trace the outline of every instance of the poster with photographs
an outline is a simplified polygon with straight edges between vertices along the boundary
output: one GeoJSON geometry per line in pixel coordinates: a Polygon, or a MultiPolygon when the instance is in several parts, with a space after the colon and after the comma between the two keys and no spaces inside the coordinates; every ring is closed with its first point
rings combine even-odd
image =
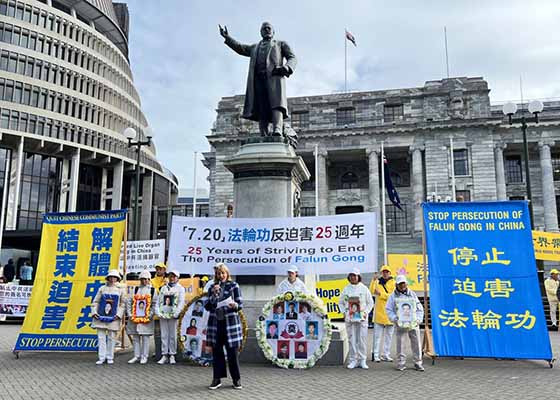
{"type": "Polygon", "coordinates": [[[361,321],[362,319],[360,303],[360,301],[359,297],[349,297],[348,299],[348,303],[349,317],[351,321],[361,321]]]}
{"type": "Polygon", "coordinates": [[[119,294],[102,294],[98,307],[97,313],[99,316],[99,321],[109,323],[114,321],[117,311],[119,304],[119,294]]]}
{"type": "Polygon", "coordinates": [[[415,329],[418,325],[416,318],[416,313],[414,300],[407,298],[402,299],[398,297],[395,301],[397,312],[397,324],[400,328],[409,329],[415,329]]]}
{"type": "Polygon", "coordinates": [[[6,316],[16,318],[24,318],[26,313],[32,289],[32,286],[11,284],[0,284],[0,320],[4,320],[6,316]]]}
{"type": "Polygon", "coordinates": [[[159,306],[160,313],[164,316],[168,318],[172,318],[176,311],[178,304],[178,295],[175,293],[165,293],[165,294],[158,296],[159,306]]]}
{"type": "Polygon", "coordinates": [[[288,292],[272,299],[264,306],[256,326],[257,340],[265,356],[275,364],[284,368],[296,368],[300,369],[311,368],[327,351],[331,341],[332,327],[327,315],[327,311],[322,301],[317,296],[288,292]]]}
{"type": "Polygon", "coordinates": [[[132,305],[132,312],[131,321],[135,323],[140,323],[144,324],[150,322],[151,304],[151,295],[149,294],[141,295],[136,293],[133,298],[132,305]]]}
{"type": "MultiPolygon", "coordinates": [[[[209,312],[203,307],[207,300],[207,294],[202,295],[194,297],[185,307],[180,315],[180,319],[178,337],[179,348],[184,358],[191,361],[204,366],[209,366],[212,362],[212,348],[206,340],[209,312]]],[[[239,313],[243,328],[243,344],[247,337],[247,323],[241,310],[239,313]]]]}

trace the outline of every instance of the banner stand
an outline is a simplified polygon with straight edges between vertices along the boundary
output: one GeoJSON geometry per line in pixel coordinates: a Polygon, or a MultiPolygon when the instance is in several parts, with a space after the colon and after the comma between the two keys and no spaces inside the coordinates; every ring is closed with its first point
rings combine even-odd
{"type": "Polygon", "coordinates": [[[428,318],[428,300],[427,277],[427,257],[426,238],[424,220],[424,216],[422,212],[422,242],[423,264],[423,289],[424,323],[425,327],[423,341],[423,353],[429,356],[432,360],[432,365],[436,364],[435,363],[436,355],[433,349],[433,344],[431,332],[429,325],[428,318]]]}

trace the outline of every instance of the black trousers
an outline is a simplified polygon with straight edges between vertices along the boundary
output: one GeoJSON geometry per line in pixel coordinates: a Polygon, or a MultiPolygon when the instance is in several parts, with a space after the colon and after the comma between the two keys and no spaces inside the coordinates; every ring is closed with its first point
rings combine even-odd
{"type": "Polygon", "coordinates": [[[227,361],[232,379],[236,381],[240,379],[240,374],[238,358],[238,349],[230,347],[227,342],[227,331],[226,320],[217,321],[217,342],[215,346],[213,346],[213,378],[216,379],[227,378],[226,361],[224,351],[224,345],[227,353],[227,361]]]}

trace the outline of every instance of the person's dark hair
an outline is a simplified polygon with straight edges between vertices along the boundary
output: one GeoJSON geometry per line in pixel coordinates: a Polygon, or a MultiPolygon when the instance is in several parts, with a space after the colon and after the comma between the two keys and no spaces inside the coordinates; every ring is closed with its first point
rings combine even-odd
{"type": "Polygon", "coordinates": [[[278,328],[278,325],[276,321],[273,321],[269,322],[269,327],[273,325],[277,328],[278,328]]]}
{"type": "Polygon", "coordinates": [[[295,302],[290,302],[288,305],[289,307],[292,306],[295,308],[296,305],[295,302]]]}
{"type": "Polygon", "coordinates": [[[203,302],[201,300],[197,300],[196,303],[197,304],[203,305],[203,302]]]}
{"type": "MultiPolygon", "coordinates": [[[[362,278],[361,275],[357,275],[358,277],[358,282],[362,282],[362,278]]],[[[351,274],[348,274],[347,279],[350,283],[350,275],[352,275],[352,273],[350,273],[351,274]]],[[[356,275],[355,273],[354,275],[356,275]]]]}
{"type": "Polygon", "coordinates": [[[404,303],[402,306],[402,308],[407,307],[410,309],[411,309],[411,305],[407,303],[404,303]]]}

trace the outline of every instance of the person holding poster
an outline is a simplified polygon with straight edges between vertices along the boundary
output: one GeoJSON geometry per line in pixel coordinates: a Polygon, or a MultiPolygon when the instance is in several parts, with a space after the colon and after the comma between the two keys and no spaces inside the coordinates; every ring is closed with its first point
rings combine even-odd
{"type": "Polygon", "coordinates": [[[377,362],[383,361],[392,362],[393,360],[390,356],[390,349],[394,330],[394,326],[387,316],[385,308],[388,299],[390,295],[395,289],[395,281],[391,276],[391,272],[389,267],[385,265],[381,269],[381,277],[373,280],[370,286],[371,293],[375,296],[374,327],[374,335],[373,344],[372,361],[377,362]],[[382,352],[380,356],[380,346],[383,339],[382,352]]]}
{"type": "Polygon", "coordinates": [[[134,353],[134,357],[127,362],[132,365],[140,360],[140,364],[146,364],[149,353],[149,337],[154,334],[154,329],[153,312],[156,300],[155,297],[155,290],[150,284],[150,280],[151,276],[149,271],[145,270],[140,273],[140,285],[134,288],[134,295],[129,298],[127,302],[127,313],[129,320],[126,326],[127,332],[132,338],[134,353]]]}
{"type": "Polygon", "coordinates": [[[240,287],[236,282],[232,281],[229,270],[225,264],[221,264],[216,270],[214,283],[205,306],[209,313],[207,329],[207,342],[212,346],[213,362],[213,379],[208,389],[213,390],[217,389],[222,385],[221,379],[227,377],[226,362],[224,351],[224,346],[227,354],[227,361],[232,378],[234,389],[242,389],[238,358],[238,350],[243,340],[243,331],[239,313],[242,307],[242,300],[240,287]]]}
{"type": "Polygon", "coordinates": [[[156,315],[159,317],[161,332],[162,358],[157,363],[161,365],[168,363],[172,365],[176,363],[175,357],[177,350],[177,327],[179,315],[185,304],[185,289],[178,281],[180,273],[172,269],[168,275],[168,283],[161,287],[156,304],[156,315]]]}
{"type": "Polygon", "coordinates": [[[406,356],[403,351],[402,340],[404,335],[408,335],[411,344],[411,348],[413,355],[414,366],[417,371],[425,371],[422,362],[422,356],[420,344],[420,334],[419,325],[424,317],[424,309],[415,292],[408,289],[406,276],[398,275],[396,279],[396,287],[392,294],[388,298],[386,306],[386,312],[390,321],[396,324],[397,359],[397,370],[402,371],[406,369],[406,356]]]}
{"type": "Polygon", "coordinates": [[[559,285],[560,284],[559,277],[559,271],[556,269],[552,269],[550,272],[550,276],[545,280],[544,284],[546,292],[547,299],[550,307],[550,315],[552,326],[553,328],[557,328],[557,313],[559,301],[558,295],[559,285]]]}
{"type": "Polygon", "coordinates": [[[97,329],[98,339],[98,358],[97,365],[102,365],[106,360],[107,364],[114,364],[114,350],[115,338],[121,326],[121,320],[123,316],[125,307],[124,290],[116,285],[122,279],[118,270],[111,270],[106,277],[106,284],[99,289],[93,301],[91,308],[91,313],[93,318],[91,327],[97,329]]]}
{"type": "Polygon", "coordinates": [[[300,292],[308,295],[308,290],[304,283],[298,276],[298,267],[292,264],[287,270],[287,274],[288,274],[287,278],[282,281],[279,285],[277,289],[277,294],[283,294],[287,292],[293,292],[291,293],[300,292]]]}
{"type": "Polygon", "coordinates": [[[367,287],[363,284],[359,269],[354,268],[347,278],[350,283],[344,288],[339,300],[339,304],[340,312],[344,314],[349,344],[349,363],[347,368],[352,369],[358,366],[364,369],[368,369],[366,361],[367,343],[368,327],[367,316],[373,308],[373,302],[372,297],[367,287]]]}

